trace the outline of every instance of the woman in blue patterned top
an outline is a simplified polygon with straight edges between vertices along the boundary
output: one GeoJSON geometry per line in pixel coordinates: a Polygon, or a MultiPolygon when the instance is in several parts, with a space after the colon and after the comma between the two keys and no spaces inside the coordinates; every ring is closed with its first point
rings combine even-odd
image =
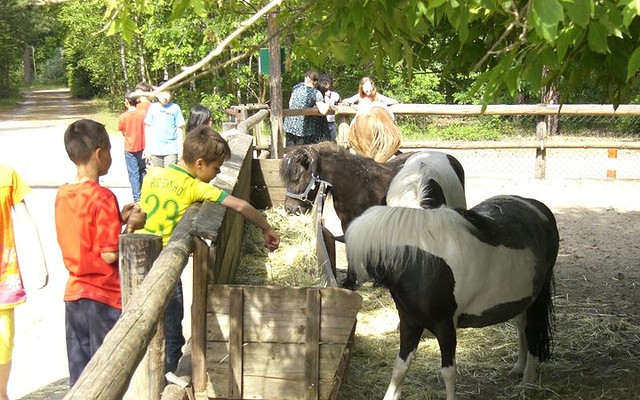
{"type": "Polygon", "coordinates": [[[327,120],[325,116],[329,110],[330,106],[324,101],[324,97],[317,88],[318,74],[316,70],[309,70],[305,75],[304,82],[299,83],[294,86],[289,103],[289,109],[301,109],[317,107],[318,111],[324,116],[291,116],[285,117],[284,124],[284,130],[286,134],[287,146],[316,143],[325,140],[329,139],[330,135],[327,120]]]}

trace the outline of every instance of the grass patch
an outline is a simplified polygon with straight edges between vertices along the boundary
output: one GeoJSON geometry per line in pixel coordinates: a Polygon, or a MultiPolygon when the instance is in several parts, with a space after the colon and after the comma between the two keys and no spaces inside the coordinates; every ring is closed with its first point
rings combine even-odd
{"type": "Polygon", "coordinates": [[[0,97],[0,112],[8,112],[13,110],[17,108],[20,101],[21,101],[22,97],[19,95],[11,95],[7,97],[4,97],[6,96],[0,97]]]}
{"type": "Polygon", "coordinates": [[[118,128],[118,121],[119,113],[112,110],[107,99],[93,99],[88,101],[91,105],[92,111],[92,115],[89,117],[105,125],[106,128],[109,133],[119,133],[118,128]]]}

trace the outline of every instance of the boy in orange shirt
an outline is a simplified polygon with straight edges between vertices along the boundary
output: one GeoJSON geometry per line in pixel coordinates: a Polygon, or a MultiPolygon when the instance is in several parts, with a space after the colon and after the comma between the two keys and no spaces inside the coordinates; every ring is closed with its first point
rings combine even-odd
{"type": "MultiPolygon", "coordinates": [[[[83,119],[70,124],[64,135],[65,148],[70,159],[76,164],[77,174],[74,181],[60,187],[55,199],[55,220],[57,236],[64,262],[69,274],[64,296],[67,351],[71,387],[75,384],[83,370],[121,314],[121,296],[118,261],[119,235],[123,226],[135,212],[136,218],[141,211],[136,204],[127,204],[120,213],[117,200],[113,192],[99,184],[98,179],[107,173],[111,165],[110,142],[105,126],[95,121],[83,119]]],[[[127,232],[140,227],[128,226],[127,232]]]]}
{"type": "Polygon", "coordinates": [[[125,96],[125,107],[128,109],[118,117],[118,128],[123,134],[125,141],[125,161],[132,192],[134,202],[138,203],[140,199],[140,190],[143,179],[146,173],[146,163],[143,157],[143,153],[145,146],[145,126],[144,122],[146,110],[138,107],[139,103],[137,98],[133,96],[136,93],[128,92],[125,96]]]}

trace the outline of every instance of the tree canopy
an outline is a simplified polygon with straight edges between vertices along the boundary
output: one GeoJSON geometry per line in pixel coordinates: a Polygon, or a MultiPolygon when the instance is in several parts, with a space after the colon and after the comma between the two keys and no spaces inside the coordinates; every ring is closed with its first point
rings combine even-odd
{"type": "MultiPolygon", "coordinates": [[[[482,93],[484,101],[490,101],[505,90],[513,97],[523,84],[535,91],[551,83],[557,84],[562,92],[578,90],[585,81],[590,81],[601,89],[607,100],[618,103],[629,99],[640,69],[640,0],[532,0],[524,1],[490,0],[368,0],[357,1],[329,0],[311,2],[304,0],[281,1],[279,25],[291,41],[292,52],[319,65],[329,59],[345,64],[372,65],[379,70],[388,62],[392,64],[401,63],[408,74],[415,70],[438,68],[443,79],[461,74],[466,75],[477,73],[473,90],[482,93]]],[[[208,0],[170,0],[173,18],[189,13],[205,18],[213,10],[225,15],[243,10],[253,3],[257,9],[267,2],[208,0]]],[[[107,13],[114,28],[128,37],[139,28],[130,14],[133,8],[143,9],[148,4],[147,0],[109,0],[107,13]]]]}

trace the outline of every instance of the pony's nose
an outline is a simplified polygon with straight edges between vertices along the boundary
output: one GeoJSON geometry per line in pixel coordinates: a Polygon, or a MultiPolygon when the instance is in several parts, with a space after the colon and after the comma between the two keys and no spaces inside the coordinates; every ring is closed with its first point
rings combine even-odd
{"type": "Polygon", "coordinates": [[[289,204],[285,204],[285,211],[290,215],[300,215],[301,212],[300,207],[301,206],[295,205],[297,206],[293,206],[289,204]]]}

